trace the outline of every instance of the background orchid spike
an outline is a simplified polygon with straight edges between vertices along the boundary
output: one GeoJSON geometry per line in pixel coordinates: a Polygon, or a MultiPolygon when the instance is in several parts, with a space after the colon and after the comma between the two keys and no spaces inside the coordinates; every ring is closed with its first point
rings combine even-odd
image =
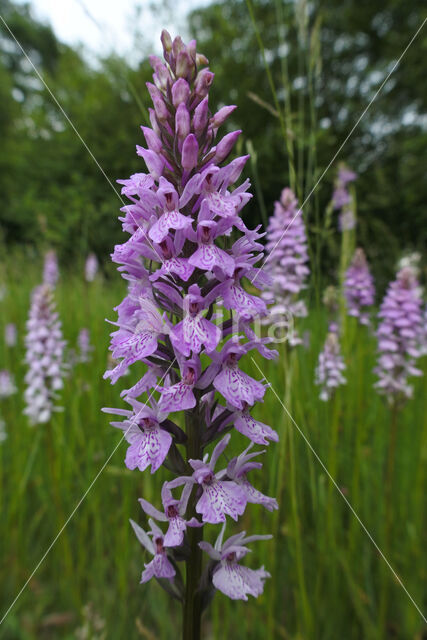
{"type": "Polygon", "coordinates": [[[308,247],[304,220],[302,211],[298,209],[298,202],[292,190],[286,187],[281,194],[280,200],[275,203],[274,213],[268,224],[266,249],[267,257],[265,267],[270,276],[271,284],[263,296],[266,302],[271,302],[268,319],[264,322],[271,324],[280,323],[280,327],[288,331],[288,343],[293,346],[302,342],[293,328],[293,317],[305,317],[307,313],[305,302],[297,297],[306,286],[305,282],[310,271],[307,265],[308,261],[308,247]]]}
{"type": "Polygon", "coordinates": [[[396,280],[390,284],[380,308],[379,315],[380,322],[377,330],[378,348],[378,363],[374,370],[379,378],[375,385],[379,393],[387,396],[388,400],[392,402],[412,396],[412,387],[408,382],[409,377],[422,375],[421,371],[415,366],[415,361],[422,353],[421,341],[422,331],[422,301],[420,287],[414,270],[410,267],[405,267],[398,272],[396,280]]]}
{"type": "Polygon", "coordinates": [[[368,312],[366,308],[374,305],[375,293],[374,281],[363,249],[357,248],[352,261],[346,273],[344,285],[344,291],[347,302],[348,315],[358,318],[360,323],[364,325],[368,325],[370,321],[368,312]]]}
{"type": "Polygon", "coordinates": [[[12,347],[16,346],[18,337],[16,324],[12,323],[8,323],[5,327],[5,343],[8,347],[12,347]]]}
{"type": "Polygon", "coordinates": [[[85,278],[87,282],[94,282],[99,266],[98,259],[94,253],[90,253],[87,258],[85,264],[85,278]]]}
{"type": "Polygon", "coordinates": [[[63,340],[61,324],[55,307],[52,289],[47,285],[42,285],[34,289],[27,326],[27,332],[25,340],[26,350],[25,360],[28,368],[25,378],[27,386],[25,393],[26,408],[24,412],[29,418],[32,425],[48,422],[53,412],[60,410],[56,405],[58,393],[63,388],[63,379],[65,371],[64,356],[65,341],[63,340]]]}
{"type": "Polygon", "coordinates": [[[355,181],[357,177],[356,173],[352,171],[343,164],[341,164],[338,170],[337,176],[335,181],[332,199],[332,204],[333,208],[340,211],[338,222],[338,227],[341,232],[353,230],[356,225],[356,221],[353,197],[348,185],[355,181]]]}
{"type": "Polygon", "coordinates": [[[7,398],[17,392],[17,388],[15,384],[14,379],[10,372],[7,370],[0,370],[0,399],[7,398]]]}
{"type": "Polygon", "coordinates": [[[88,328],[82,328],[79,333],[77,338],[78,356],[78,362],[82,363],[86,363],[90,361],[91,357],[91,353],[94,349],[90,341],[90,333],[88,328]]]}
{"type": "Polygon", "coordinates": [[[49,285],[50,287],[54,288],[59,278],[59,271],[58,262],[55,250],[49,250],[45,255],[43,275],[43,284],[49,285]]]}
{"type": "MultiPolygon", "coordinates": [[[[133,523],[138,538],[155,557],[143,573],[143,582],[152,576],[167,578],[169,593],[184,593],[183,638],[198,638],[203,596],[212,589],[212,581],[201,581],[201,550],[199,546],[206,523],[218,524],[228,515],[236,520],[244,513],[247,502],[258,502],[270,509],[277,508],[276,501],[256,490],[245,477],[248,470],[261,467],[261,462],[248,462],[254,454],[245,453],[244,463],[224,464],[220,472],[214,469],[231,437],[229,432],[215,447],[210,457],[204,450],[226,428],[241,432],[262,445],[279,438],[274,430],[250,417],[250,409],[264,397],[266,384],[250,377],[241,368],[241,361],[249,350],[257,349],[263,357],[274,358],[278,353],[268,350],[269,339],[257,338],[252,324],[267,313],[266,304],[251,286],[251,294],[245,288],[251,282],[263,290],[271,280],[258,266],[263,258],[259,229],[248,230],[239,213],[251,197],[248,180],[234,187],[249,156],[239,157],[224,165],[241,131],[234,131],[217,140],[219,128],[232,113],[235,107],[224,107],[214,115],[209,109],[209,91],[214,77],[204,56],[197,53],[195,40],[185,45],[179,37],[173,40],[165,30],[162,34],[164,61],[152,56],[153,82],[147,85],[154,107],[149,110],[151,127],[142,127],[147,147],[137,146],[137,153],[145,161],[148,171],[120,181],[123,195],[131,201],[121,209],[123,230],[131,237],[115,247],[111,258],[128,284],[128,294],[117,307],[117,328],[111,335],[111,351],[118,364],[104,375],[114,384],[129,368],[138,371],[139,380],[122,394],[132,409],[105,409],[125,419],[111,424],[123,430],[129,445],[125,461],[128,468],[142,471],[150,466],[153,474],[162,464],[176,476],[162,487],[163,513],[142,498],[142,510],[159,521],[170,523],[166,535],[150,519],[152,539],[133,523]],[[186,559],[185,590],[176,560],[186,559]],[[172,495],[171,490],[183,486],[180,500],[172,495]],[[221,305],[222,315],[215,312],[215,305],[221,305]],[[176,424],[185,422],[185,432],[176,424]],[[222,396],[228,406],[220,405],[222,396]]],[[[225,577],[239,581],[239,598],[261,593],[266,571],[251,572],[226,559],[215,575],[224,593],[237,598],[234,586],[225,587],[225,577]]],[[[293,283],[287,290],[292,296],[302,285],[307,272],[305,234],[300,221],[292,231],[292,259],[288,257],[287,268],[293,283]]],[[[283,255],[290,255],[286,244],[283,255]]]]}
{"type": "Polygon", "coordinates": [[[336,331],[339,328],[335,326],[329,326],[330,331],[327,336],[323,350],[319,353],[318,363],[315,372],[315,383],[321,387],[320,399],[326,401],[331,398],[335,389],[340,386],[346,383],[346,379],[343,374],[346,368],[341,352],[338,335],[336,331]]]}

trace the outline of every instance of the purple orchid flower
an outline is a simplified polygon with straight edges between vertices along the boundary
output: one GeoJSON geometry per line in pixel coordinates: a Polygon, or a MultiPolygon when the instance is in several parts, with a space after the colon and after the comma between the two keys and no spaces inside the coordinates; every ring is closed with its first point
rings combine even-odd
{"type": "Polygon", "coordinates": [[[270,426],[258,421],[250,415],[249,406],[246,402],[242,402],[242,410],[236,412],[233,406],[234,427],[241,433],[250,439],[254,443],[262,445],[268,445],[270,440],[277,442],[279,441],[279,435],[270,426]]]}
{"type": "Polygon", "coordinates": [[[163,533],[151,518],[149,520],[151,531],[147,534],[138,524],[131,520],[130,521],[134,531],[139,541],[148,552],[155,557],[149,563],[144,565],[145,569],[142,574],[140,583],[144,583],[148,581],[153,577],[171,579],[175,576],[176,572],[172,564],[168,558],[166,550],[167,546],[164,541],[163,533]]]}
{"type": "Polygon", "coordinates": [[[211,322],[201,316],[201,312],[206,306],[205,298],[201,294],[199,286],[195,284],[189,287],[188,293],[184,301],[184,319],[172,328],[170,332],[171,341],[176,350],[185,356],[189,357],[191,352],[198,354],[204,345],[206,351],[211,352],[216,348],[222,336],[221,330],[211,322]]]}
{"type": "Polygon", "coordinates": [[[159,521],[169,522],[168,530],[164,538],[164,545],[168,547],[180,546],[183,541],[185,532],[187,527],[200,527],[204,525],[194,517],[188,520],[185,519],[185,514],[192,489],[192,485],[188,483],[184,485],[180,500],[174,499],[170,489],[168,483],[164,483],[162,488],[161,495],[164,511],[163,513],[154,507],[146,499],[139,499],[142,508],[146,514],[159,521]]]}
{"type": "Polygon", "coordinates": [[[200,542],[199,547],[218,563],[213,573],[213,586],[233,600],[241,599],[247,601],[249,595],[257,597],[263,592],[264,580],[271,575],[262,567],[258,570],[252,570],[239,564],[240,560],[251,550],[244,546],[253,541],[271,539],[272,535],[257,535],[247,536],[244,531],[229,538],[223,543],[223,538],[225,527],[224,525],[213,548],[209,542],[200,542]]]}
{"type": "Polygon", "coordinates": [[[170,433],[161,428],[159,411],[146,406],[132,398],[127,397],[127,401],[131,404],[132,410],[104,408],[103,412],[124,416],[125,420],[121,422],[111,422],[111,425],[124,431],[124,437],[130,445],[127,451],[125,461],[126,466],[132,470],[138,468],[141,472],[151,465],[151,473],[155,472],[163,463],[169,451],[172,441],[172,437],[170,433]]]}
{"type": "Polygon", "coordinates": [[[239,456],[234,458],[228,463],[227,470],[227,476],[241,486],[245,493],[247,502],[263,505],[267,510],[272,511],[278,508],[278,504],[275,498],[266,496],[256,489],[253,486],[246,477],[248,472],[255,469],[261,469],[263,465],[259,462],[251,462],[251,459],[265,452],[266,450],[248,453],[253,446],[252,442],[239,456]]]}
{"type": "Polygon", "coordinates": [[[189,463],[195,472],[189,477],[180,477],[172,481],[168,485],[170,489],[186,484],[199,484],[202,489],[202,494],[196,505],[196,512],[202,515],[202,521],[214,524],[224,522],[227,514],[235,520],[244,512],[247,500],[244,492],[236,482],[220,479],[226,475],[226,468],[216,474],[214,470],[217,461],[229,442],[231,437],[228,433],[216,446],[213,451],[209,462],[207,453],[202,461],[189,459],[189,463]]]}

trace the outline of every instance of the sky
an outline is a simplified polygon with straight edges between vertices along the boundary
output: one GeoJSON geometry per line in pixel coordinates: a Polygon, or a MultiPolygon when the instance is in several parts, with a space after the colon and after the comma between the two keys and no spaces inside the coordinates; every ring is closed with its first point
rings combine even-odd
{"type": "MultiPolygon", "coordinates": [[[[71,45],[83,44],[89,56],[106,54],[113,52],[126,56],[130,62],[136,61],[134,32],[139,31],[138,49],[140,58],[141,50],[152,51],[154,46],[156,54],[161,52],[159,41],[161,29],[166,26],[173,36],[183,32],[187,12],[194,8],[207,5],[210,0],[122,0],[30,0],[30,4],[35,16],[50,24],[60,40],[71,45]]],[[[29,0],[15,0],[20,5],[29,0]]],[[[189,36],[184,31],[184,36],[189,36]]]]}

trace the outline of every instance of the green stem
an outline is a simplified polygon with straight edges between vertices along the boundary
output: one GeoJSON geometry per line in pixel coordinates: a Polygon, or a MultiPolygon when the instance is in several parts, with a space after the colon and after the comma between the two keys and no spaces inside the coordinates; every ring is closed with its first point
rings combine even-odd
{"type": "MultiPolygon", "coordinates": [[[[186,564],[186,584],[185,597],[183,609],[183,629],[182,640],[200,640],[201,636],[201,605],[199,588],[202,566],[202,552],[198,545],[203,536],[203,529],[198,527],[188,529],[188,538],[190,550],[190,554],[186,564]]],[[[186,412],[186,430],[188,439],[187,444],[187,461],[190,459],[201,459],[202,453],[200,418],[198,412],[195,410],[191,412],[186,412]]],[[[187,513],[189,518],[196,516],[195,506],[197,501],[194,491],[190,499],[187,513]]]]}
{"type": "MultiPolygon", "coordinates": [[[[393,485],[393,480],[395,463],[398,419],[398,406],[394,401],[391,412],[391,424],[385,483],[385,525],[384,552],[388,558],[390,554],[391,521],[392,511],[393,485]]],[[[387,574],[388,570],[383,563],[382,567],[381,578],[379,615],[380,632],[379,637],[386,637],[386,621],[388,604],[389,588],[389,584],[387,580],[387,574]]]]}

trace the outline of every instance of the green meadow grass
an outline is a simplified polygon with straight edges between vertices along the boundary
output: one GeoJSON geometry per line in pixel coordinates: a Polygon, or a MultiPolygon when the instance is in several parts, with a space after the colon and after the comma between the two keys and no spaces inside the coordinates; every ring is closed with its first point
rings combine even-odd
{"type": "MultiPolygon", "coordinates": [[[[280,510],[271,514],[258,505],[249,505],[239,526],[252,533],[275,533],[274,541],[254,544],[247,561],[254,569],[264,563],[271,576],[260,599],[234,603],[218,592],[204,620],[205,638],[250,638],[321,639],[422,638],[422,618],[325,472],[303,435],[318,455],[419,606],[423,609],[423,585],[426,581],[424,503],[427,422],[425,408],[426,376],[415,381],[415,393],[398,417],[393,485],[388,491],[385,478],[390,436],[391,415],[385,403],[374,391],[375,339],[367,329],[347,320],[343,340],[348,382],[329,403],[321,403],[313,379],[317,356],[325,337],[327,318],[314,309],[298,328],[309,333],[310,347],[298,346],[290,354],[282,344],[279,362],[246,357],[245,369],[259,379],[259,366],[272,386],[255,415],[279,431],[280,444],[272,443],[264,457],[264,470],[253,474],[254,483],[270,495],[278,496],[280,510]],[[284,403],[296,424],[287,415],[278,399],[284,403]]],[[[106,367],[110,327],[103,318],[114,319],[113,309],[125,292],[117,276],[86,284],[82,268],[62,275],[55,294],[66,340],[73,348],[80,327],[88,327],[95,350],[90,364],[77,364],[65,382],[62,398],[63,411],[56,414],[49,424],[31,428],[23,415],[24,331],[31,290],[40,280],[41,265],[31,255],[3,265],[2,280],[7,286],[6,298],[0,303],[0,367],[12,370],[20,392],[1,402],[0,409],[9,437],[0,445],[1,547],[1,614],[6,611],[82,497],[86,496],[0,627],[0,637],[9,640],[56,638],[125,638],[168,639],[180,637],[180,606],[170,600],[157,583],[139,586],[139,577],[147,558],[129,526],[129,517],[146,524],[136,498],[143,496],[159,504],[159,489],[167,471],[155,474],[128,471],[124,465],[125,443],[119,444],[121,433],[109,426],[109,418],[99,410],[104,406],[124,406],[118,393],[132,382],[128,377],[114,387],[101,378],[106,367]],[[2,338],[7,322],[18,324],[19,346],[7,349],[2,338]]],[[[232,448],[236,453],[248,444],[246,438],[235,433],[232,448]]],[[[231,521],[228,532],[237,530],[231,521]]]]}

